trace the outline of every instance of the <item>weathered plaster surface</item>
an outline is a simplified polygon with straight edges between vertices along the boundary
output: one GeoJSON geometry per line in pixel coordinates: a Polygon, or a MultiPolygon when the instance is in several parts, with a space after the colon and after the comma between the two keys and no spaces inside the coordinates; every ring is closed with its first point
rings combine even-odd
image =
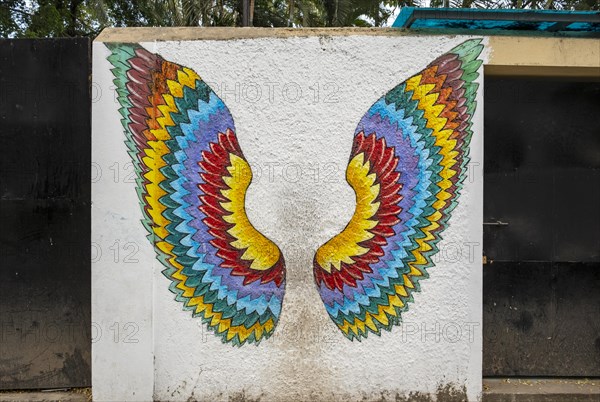
{"type": "Polygon", "coordinates": [[[206,40],[234,40],[241,39],[274,38],[304,37],[313,36],[348,36],[352,35],[383,36],[404,36],[408,34],[404,31],[393,28],[307,28],[300,29],[292,28],[239,28],[223,27],[207,28],[185,27],[167,28],[142,27],[138,28],[107,28],[97,37],[96,41],[105,42],[112,42],[177,41],[206,40]]]}
{"type": "Polygon", "coordinates": [[[480,87],[471,151],[471,167],[462,196],[439,245],[442,250],[409,311],[403,315],[404,325],[359,343],[347,341],[329,319],[313,284],[312,261],[316,248],[347,225],[355,205],[354,194],[344,178],[354,130],[361,116],[380,96],[468,37],[378,35],[340,35],[336,36],[258,37],[230,40],[163,41],[142,43],[147,49],[177,63],[193,68],[221,96],[233,114],[241,147],[255,174],[247,198],[247,212],[255,227],[280,246],[287,263],[287,289],[280,323],[272,338],[260,344],[237,348],[221,343],[175,301],[144,232],[133,183],[127,181],[127,156],[113,92],[106,49],[100,41],[94,44],[94,82],[93,161],[102,172],[93,185],[93,238],[104,254],[93,264],[93,322],[100,328],[93,347],[93,389],[96,400],[302,400],[400,400],[404,398],[479,399],[481,392],[481,262],[483,105],[480,87]],[[133,244],[134,256],[128,259],[124,244],[133,244]],[[120,250],[119,259],[110,248],[118,239],[120,250]],[[121,331],[115,335],[114,322],[121,331]],[[116,181],[114,171],[121,172],[116,181]]]}

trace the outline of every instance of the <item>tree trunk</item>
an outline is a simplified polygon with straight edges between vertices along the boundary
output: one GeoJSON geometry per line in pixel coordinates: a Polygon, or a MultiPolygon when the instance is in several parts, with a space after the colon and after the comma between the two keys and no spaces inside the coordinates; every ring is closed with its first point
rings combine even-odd
{"type": "Polygon", "coordinates": [[[249,26],[253,26],[253,18],[254,14],[255,0],[249,0],[249,26]]]}
{"type": "Polygon", "coordinates": [[[288,5],[288,27],[291,27],[292,25],[294,10],[294,0],[289,0],[288,5]]]}

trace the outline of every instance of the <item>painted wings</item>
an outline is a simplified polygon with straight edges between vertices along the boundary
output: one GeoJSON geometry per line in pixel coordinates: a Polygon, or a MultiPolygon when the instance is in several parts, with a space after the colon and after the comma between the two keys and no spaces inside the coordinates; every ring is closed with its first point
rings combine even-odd
{"type": "Polygon", "coordinates": [[[347,180],[356,193],[356,210],[345,229],[318,249],[314,259],[314,274],[319,293],[331,318],[347,338],[360,340],[371,332],[379,335],[382,329],[389,330],[400,321],[400,316],[412,299],[411,293],[419,290],[419,280],[428,277],[427,268],[433,266],[432,259],[452,211],[456,207],[469,159],[469,145],[472,134],[471,121],[476,106],[477,72],[482,63],[478,58],[483,48],[479,40],[469,40],[433,61],[428,67],[391,90],[372,106],[358,124],[346,173],[347,180]]]}
{"type": "Polygon", "coordinates": [[[112,65],[126,136],[126,143],[137,174],[137,191],[143,215],[142,222],[162,264],[165,276],[172,281],[170,289],[187,310],[204,321],[208,328],[227,342],[237,345],[261,341],[272,334],[280,313],[285,284],[284,260],[278,247],[254,228],[244,210],[245,194],[252,178],[251,171],[237,141],[233,119],[226,106],[203,80],[192,70],[167,61],[137,45],[127,44],[108,44],[112,54],[107,58],[112,65]]]}

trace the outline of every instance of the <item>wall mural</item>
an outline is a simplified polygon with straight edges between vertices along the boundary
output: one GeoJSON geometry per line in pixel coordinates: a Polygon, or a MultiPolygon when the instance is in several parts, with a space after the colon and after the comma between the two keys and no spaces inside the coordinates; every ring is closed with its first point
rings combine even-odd
{"type": "MultiPolygon", "coordinates": [[[[137,172],[136,186],[146,230],[178,301],[225,342],[240,345],[259,342],[272,334],[279,319],[285,287],[285,263],[279,248],[252,226],[245,212],[245,193],[253,177],[237,141],[233,119],[224,103],[193,70],[167,61],[135,44],[107,44],[112,53],[108,58],[112,65],[128,150],[137,172]]],[[[394,88],[377,101],[362,118],[356,130],[346,177],[356,194],[356,210],[345,229],[318,249],[314,259],[314,276],[320,295],[331,318],[347,338],[360,340],[372,332],[377,334],[400,323],[400,316],[412,299],[411,292],[419,290],[419,280],[428,276],[427,268],[433,266],[432,257],[457,201],[465,178],[477,86],[476,80],[482,61],[478,59],[483,47],[480,39],[467,41],[436,59],[425,69],[394,88]]]]}
{"type": "Polygon", "coordinates": [[[172,281],[170,289],[187,310],[204,321],[208,328],[227,342],[235,344],[258,343],[272,334],[280,314],[285,285],[285,266],[283,257],[278,247],[253,227],[249,221],[244,208],[246,191],[252,179],[251,170],[238,144],[233,120],[229,110],[205,82],[192,70],[167,61],[135,44],[107,44],[112,53],[108,59],[112,65],[126,136],[126,144],[137,174],[136,186],[143,215],[142,223],[161,263],[165,266],[164,275],[172,281]]]}
{"type": "Polygon", "coordinates": [[[469,160],[469,145],[472,134],[471,121],[476,105],[478,70],[482,63],[478,58],[483,48],[480,38],[463,43],[435,60],[425,69],[394,88],[374,103],[360,121],[356,130],[346,177],[356,194],[356,210],[345,229],[318,249],[314,259],[314,276],[320,295],[331,318],[347,338],[361,340],[371,332],[379,335],[382,329],[389,330],[401,322],[400,315],[413,300],[411,293],[419,290],[419,280],[428,277],[427,268],[433,266],[432,257],[438,250],[436,246],[457,202],[469,160]]]}

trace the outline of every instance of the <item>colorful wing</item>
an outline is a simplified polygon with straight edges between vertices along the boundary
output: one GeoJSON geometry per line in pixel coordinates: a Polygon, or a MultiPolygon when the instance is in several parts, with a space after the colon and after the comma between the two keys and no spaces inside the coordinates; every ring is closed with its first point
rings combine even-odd
{"type": "Polygon", "coordinates": [[[127,44],[108,44],[112,54],[107,58],[112,65],[128,150],[137,173],[136,187],[143,214],[142,224],[148,230],[148,236],[165,268],[163,272],[172,282],[170,289],[187,310],[204,321],[208,327],[224,341],[239,345],[260,341],[273,333],[280,314],[285,284],[284,260],[277,246],[254,228],[248,219],[244,207],[246,190],[252,179],[251,170],[238,144],[232,117],[224,103],[193,70],[167,61],[137,45],[127,44]]]}
{"type": "Polygon", "coordinates": [[[314,259],[314,274],[319,293],[331,318],[348,338],[360,340],[371,332],[379,335],[382,329],[389,330],[400,321],[401,313],[406,310],[413,291],[419,291],[419,280],[428,277],[427,268],[433,266],[432,257],[436,252],[441,233],[447,227],[451,212],[456,207],[469,159],[469,145],[472,134],[471,121],[476,105],[477,77],[482,61],[477,59],[483,48],[479,40],[469,40],[433,61],[427,68],[394,88],[376,102],[360,121],[356,130],[346,177],[356,194],[356,209],[350,221],[343,231],[318,249],[314,259]]]}

